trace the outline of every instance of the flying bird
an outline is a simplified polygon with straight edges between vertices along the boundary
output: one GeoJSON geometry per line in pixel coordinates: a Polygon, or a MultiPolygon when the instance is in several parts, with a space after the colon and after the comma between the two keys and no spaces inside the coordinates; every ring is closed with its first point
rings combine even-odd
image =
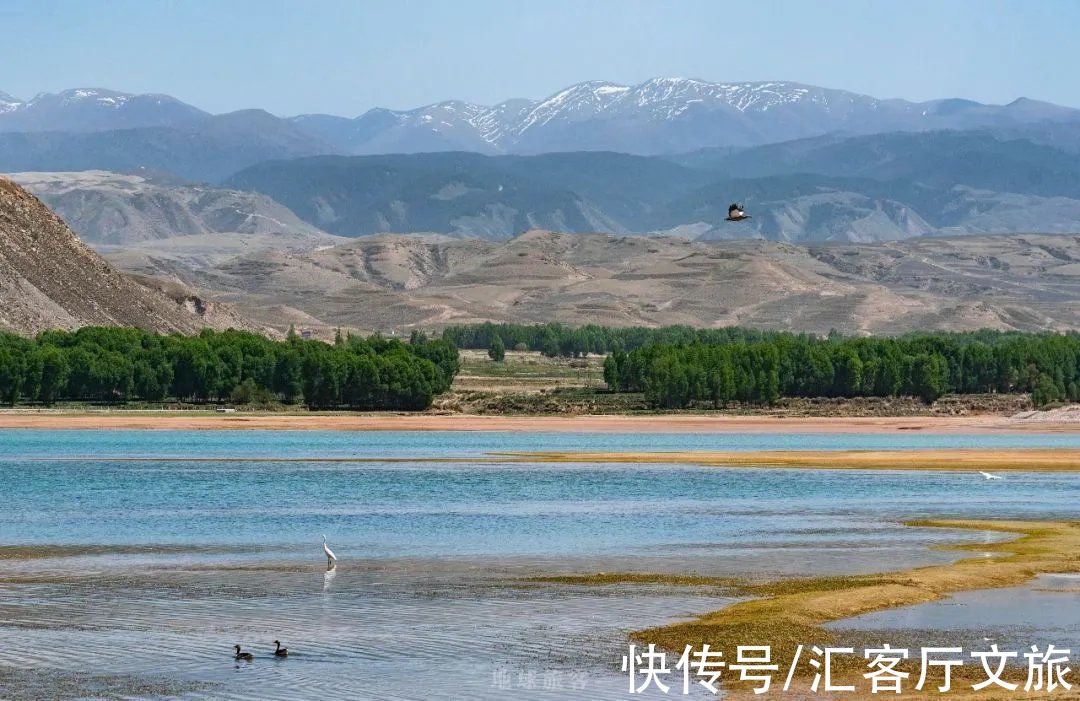
{"type": "Polygon", "coordinates": [[[982,471],[978,472],[987,480],[1001,480],[1003,477],[996,475],[982,471]]]}
{"type": "Polygon", "coordinates": [[[327,558],[327,568],[330,569],[334,567],[334,563],[337,559],[335,555],[332,550],[328,546],[326,541],[326,537],[324,534],[322,537],[322,543],[324,552],[327,558]]]}
{"type": "Polygon", "coordinates": [[[729,206],[727,219],[726,221],[736,222],[751,218],[751,217],[744,212],[742,207],[738,203],[734,203],[729,206]]]}

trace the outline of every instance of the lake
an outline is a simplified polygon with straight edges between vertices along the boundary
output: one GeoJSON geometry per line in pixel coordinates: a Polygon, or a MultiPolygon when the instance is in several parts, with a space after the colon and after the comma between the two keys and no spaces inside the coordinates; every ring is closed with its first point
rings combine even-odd
{"type": "Polygon", "coordinates": [[[579,587],[530,581],[535,575],[605,571],[674,572],[769,578],[818,573],[868,572],[950,561],[958,554],[927,547],[946,543],[995,541],[989,534],[903,527],[901,520],[923,517],[1077,518],[1080,474],[1012,473],[997,483],[973,473],[706,468],[688,465],[526,464],[492,461],[489,454],[504,451],[821,450],[998,447],[1080,447],[1080,435],[762,434],[230,431],[0,431],[0,545],[25,547],[43,557],[0,559],[0,698],[121,696],[138,698],[575,699],[624,698],[627,685],[618,668],[628,631],[718,609],[731,600],[716,591],[656,586],[579,587]],[[255,663],[236,665],[231,656],[236,642],[258,655],[255,663]],[[325,533],[340,562],[328,573],[320,541],[325,533]],[[294,651],[287,661],[269,656],[275,638],[294,651]]]}

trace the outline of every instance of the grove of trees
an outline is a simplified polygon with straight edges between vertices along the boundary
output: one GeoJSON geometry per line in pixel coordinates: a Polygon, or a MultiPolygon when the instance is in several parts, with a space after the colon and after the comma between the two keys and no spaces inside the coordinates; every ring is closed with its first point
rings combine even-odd
{"type": "Polygon", "coordinates": [[[48,330],[31,339],[0,332],[0,402],[11,405],[23,400],[49,404],[63,400],[107,402],[176,400],[202,402],[264,402],[303,403],[312,408],[419,410],[429,406],[434,396],[447,390],[459,368],[458,351],[449,341],[422,338],[411,344],[375,336],[365,339],[356,336],[338,337],[334,344],[298,338],[293,332],[286,341],[276,341],[251,332],[205,330],[197,336],[161,335],[133,328],[85,327],[73,332],[48,330]]]}
{"type": "Polygon", "coordinates": [[[680,325],[658,328],[611,328],[593,325],[570,327],[555,323],[529,325],[484,323],[447,327],[442,336],[459,348],[486,349],[497,343],[554,356],[576,357],[591,354],[611,354],[605,361],[605,380],[613,391],[641,392],[657,407],[684,407],[696,402],[720,406],[731,401],[771,404],[781,397],[917,396],[930,403],[945,393],[1030,393],[1037,407],[1060,401],[1080,401],[1080,334],[981,331],[961,333],[925,332],[896,337],[853,338],[831,333],[828,338],[730,327],[707,330],[680,325]]]}
{"type": "Polygon", "coordinates": [[[807,397],[916,396],[929,403],[948,393],[1031,393],[1035,405],[1080,400],[1080,335],[984,332],[967,333],[922,333],[892,338],[851,338],[832,336],[827,339],[778,333],[753,341],[643,345],[629,352],[615,350],[605,361],[605,380],[611,390],[643,393],[654,406],[673,408],[708,402],[717,407],[732,401],[769,404],[783,397],[807,397]]]}
{"type": "Polygon", "coordinates": [[[493,357],[501,357],[508,346],[567,356],[608,353],[603,370],[610,391],[641,392],[654,406],[676,408],[699,404],[722,406],[731,401],[770,404],[782,397],[916,396],[929,403],[946,393],[1030,393],[1036,406],[1080,399],[1080,336],[1075,334],[1001,332],[919,333],[896,337],[821,337],[739,329],[565,327],[561,325],[478,324],[448,328],[439,339],[416,332],[409,341],[339,335],[333,344],[301,339],[292,333],[282,342],[249,332],[205,330],[197,336],[161,335],[137,329],[86,327],[73,332],[48,330],[31,339],[0,332],[0,403],[76,401],[121,402],[128,400],[304,404],[312,408],[416,410],[428,407],[435,395],[447,391],[460,366],[457,347],[488,349],[493,357]]]}

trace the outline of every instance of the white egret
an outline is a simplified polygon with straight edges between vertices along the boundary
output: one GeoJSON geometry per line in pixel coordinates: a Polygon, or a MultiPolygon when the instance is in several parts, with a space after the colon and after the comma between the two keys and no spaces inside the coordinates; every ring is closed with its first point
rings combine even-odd
{"type": "Polygon", "coordinates": [[[996,475],[982,471],[978,472],[987,480],[1001,480],[1003,477],[996,475]]]}
{"type": "Polygon", "coordinates": [[[335,563],[337,559],[335,555],[332,550],[328,547],[325,534],[322,537],[322,543],[324,552],[327,558],[328,565],[328,569],[333,568],[335,563]]]}

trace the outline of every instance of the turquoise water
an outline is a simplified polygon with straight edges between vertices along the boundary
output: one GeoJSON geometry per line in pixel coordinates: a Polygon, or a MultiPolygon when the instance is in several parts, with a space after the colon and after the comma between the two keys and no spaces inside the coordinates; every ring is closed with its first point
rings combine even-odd
{"type": "Polygon", "coordinates": [[[559,450],[632,451],[800,449],[804,450],[1032,447],[1080,447],[1080,434],[925,434],[914,432],[891,434],[800,433],[601,433],[465,431],[402,432],[398,431],[357,432],[341,431],[171,431],[0,430],[0,459],[21,459],[29,457],[143,456],[158,457],[180,456],[259,457],[441,457],[474,456],[500,451],[559,450]]]}
{"type": "Polygon", "coordinates": [[[1080,474],[1011,473],[992,483],[973,472],[830,471],[708,468],[685,465],[512,464],[483,461],[492,452],[538,450],[650,450],[865,449],[939,447],[1080,447],[1080,435],[598,434],[476,432],[98,431],[0,431],[0,545],[74,546],[65,557],[0,561],[0,698],[38,698],[44,683],[55,698],[87,696],[87,675],[100,675],[89,688],[135,698],[579,699],[625,698],[625,683],[616,670],[627,631],[717,609],[727,602],[722,593],[634,587],[605,590],[527,583],[522,577],[559,572],[660,571],[775,577],[803,574],[877,571],[948,561],[956,555],[926,546],[952,542],[992,542],[998,535],[903,527],[901,520],[927,516],[958,517],[1077,518],[1080,474]],[[276,637],[297,653],[286,662],[258,659],[251,667],[234,668],[229,650],[236,641],[263,652],[276,637]],[[327,573],[320,535],[325,533],[339,557],[338,568],[327,573]],[[545,678],[557,672],[564,687],[544,688],[545,678]]]}
{"type": "Polygon", "coordinates": [[[491,464],[432,460],[439,457],[469,458],[507,450],[833,449],[948,446],[1080,446],[1077,436],[765,435],[259,432],[71,432],[0,431],[0,480],[7,497],[0,506],[0,533],[5,544],[165,544],[274,546],[289,556],[305,557],[322,533],[354,558],[417,556],[491,556],[585,554],[642,555],[675,549],[923,540],[926,536],[890,522],[920,516],[1069,516],[1080,501],[1080,479],[1066,474],[1016,474],[1001,482],[986,482],[973,473],[724,469],[671,465],[491,464]],[[379,456],[424,457],[425,461],[379,462],[379,456]],[[351,458],[357,462],[319,462],[317,458],[351,458]],[[180,460],[174,456],[213,458],[207,461],[180,460]],[[253,462],[231,459],[254,457],[271,461],[253,462]],[[172,457],[133,461],[120,458],[172,457]]]}

